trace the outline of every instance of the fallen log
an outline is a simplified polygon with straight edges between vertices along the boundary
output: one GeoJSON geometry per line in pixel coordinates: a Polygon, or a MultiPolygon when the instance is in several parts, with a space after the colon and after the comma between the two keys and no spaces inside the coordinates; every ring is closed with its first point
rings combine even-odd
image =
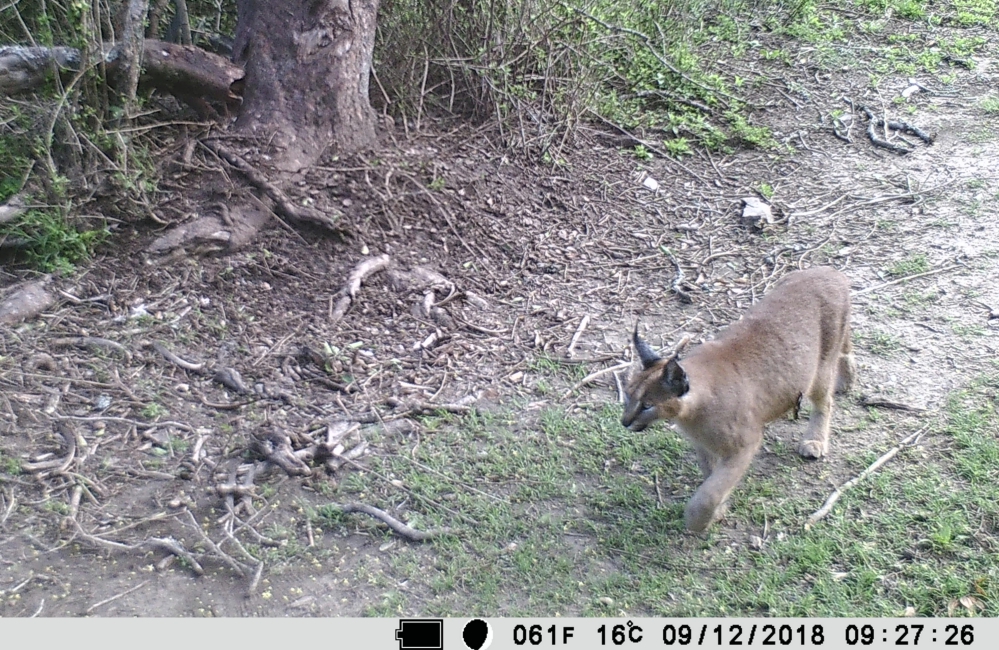
{"type": "MultiPolygon", "coordinates": [[[[243,69],[226,58],[191,45],[182,45],[146,38],[143,42],[143,68],[139,79],[140,87],[153,88],[172,95],[192,106],[203,117],[210,117],[215,111],[206,103],[207,99],[224,105],[229,112],[233,110],[241,103],[243,69]]],[[[61,73],[74,73],[82,70],[84,57],[79,49],[67,47],[42,47],[0,46],[0,94],[6,95],[33,90],[44,84],[49,74],[57,71],[61,73]]],[[[107,50],[105,61],[110,78],[115,79],[118,68],[124,64],[120,45],[107,50]]]]}
{"type": "Polygon", "coordinates": [[[43,84],[50,73],[60,70],[75,71],[80,69],[82,57],[79,49],[67,47],[42,47],[2,46],[0,50],[0,94],[9,95],[35,88],[43,84]]]}

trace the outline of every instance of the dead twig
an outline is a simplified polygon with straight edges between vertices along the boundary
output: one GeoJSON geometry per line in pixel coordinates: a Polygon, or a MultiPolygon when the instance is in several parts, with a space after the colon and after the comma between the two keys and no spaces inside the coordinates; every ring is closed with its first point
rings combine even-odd
{"type": "Polygon", "coordinates": [[[181,368],[189,371],[201,373],[205,372],[205,363],[195,363],[184,360],[169,350],[162,344],[158,342],[152,342],[152,347],[167,360],[181,368]]]}
{"type": "Polygon", "coordinates": [[[243,577],[248,577],[256,573],[249,566],[238,561],[226,553],[206,534],[189,509],[184,512],[188,520],[190,527],[196,531],[204,544],[207,546],[212,553],[221,559],[243,577]]]}
{"type": "Polygon", "coordinates": [[[421,542],[439,536],[453,534],[452,529],[444,528],[427,531],[419,531],[399,521],[381,509],[366,504],[352,503],[337,506],[343,513],[351,513],[358,512],[366,514],[380,520],[401,536],[413,542],[421,542]]]}
{"type": "Polygon", "coordinates": [[[51,470],[56,470],[56,473],[61,473],[66,471],[73,462],[76,456],[77,448],[77,437],[66,422],[59,422],[56,427],[67,447],[67,452],[64,457],[52,460],[32,463],[33,462],[21,462],[21,469],[27,472],[36,473],[51,470]]]}
{"type": "Polygon", "coordinates": [[[680,302],[690,304],[694,302],[693,296],[682,287],[685,280],[685,275],[679,263],[669,248],[665,247],[661,247],[661,251],[668,257],[676,269],[676,275],[671,285],[671,289],[677,296],[680,302]]]}
{"type": "Polygon", "coordinates": [[[193,554],[188,551],[178,542],[172,538],[149,538],[135,544],[128,544],[105,539],[85,532],[77,520],[71,520],[75,524],[77,536],[95,546],[120,551],[142,551],[152,549],[160,549],[177,556],[189,563],[192,570],[199,576],[204,575],[204,570],[193,554]]]}
{"type": "Polygon", "coordinates": [[[567,391],[563,394],[562,399],[567,398],[580,388],[605,375],[611,373],[621,370],[630,366],[632,362],[626,361],[604,369],[591,373],[575,384],[567,391]]]}
{"type": "Polygon", "coordinates": [[[873,292],[897,284],[907,282],[911,280],[947,272],[964,266],[960,264],[953,264],[948,266],[921,273],[911,275],[853,292],[853,296],[861,295],[873,292]]]}
{"type": "Polygon", "coordinates": [[[820,509],[809,517],[805,526],[806,530],[823,518],[828,515],[834,505],[844,493],[889,461],[903,449],[916,444],[922,435],[930,427],[927,425],[902,440],[894,447],[875,461],[860,474],[833,491],[820,509]]]}
{"type": "Polygon", "coordinates": [[[854,103],[847,98],[842,98],[856,110],[860,110],[868,118],[868,125],[866,131],[869,140],[876,146],[903,155],[910,153],[913,149],[892,144],[885,139],[878,136],[877,129],[882,128],[886,138],[889,129],[915,135],[928,145],[933,144],[934,138],[920,129],[905,122],[894,120],[888,120],[883,117],[875,116],[872,110],[866,106],[854,103]]]}
{"type": "Polygon", "coordinates": [[[84,336],[85,337],[69,337],[54,339],[49,344],[55,347],[66,347],[73,346],[81,348],[94,347],[111,349],[120,353],[127,359],[131,359],[131,352],[121,344],[104,338],[84,336]]]}
{"type": "Polygon", "coordinates": [[[924,408],[916,407],[901,403],[884,400],[869,398],[862,399],[861,405],[865,407],[881,408],[888,409],[905,411],[917,413],[923,413],[928,410],[924,408]]]}
{"type": "Polygon", "coordinates": [[[390,258],[386,253],[379,256],[362,260],[349,275],[347,281],[341,291],[341,296],[338,300],[330,316],[331,325],[341,320],[359,291],[362,281],[371,274],[384,269],[390,264],[390,258]]]}
{"type": "Polygon", "coordinates": [[[570,342],[566,352],[566,357],[571,358],[573,355],[574,349],[577,344],[580,337],[590,322],[590,315],[586,314],[582,319],[570,342]]]}
{"type": "Polygon", "coordinates": [[[88,608],[86,611],[87,615],[99,607],[112,602],[138,590],[147,585],[150,582],[147,580],[125,591],[98,602],[88,608]]]}

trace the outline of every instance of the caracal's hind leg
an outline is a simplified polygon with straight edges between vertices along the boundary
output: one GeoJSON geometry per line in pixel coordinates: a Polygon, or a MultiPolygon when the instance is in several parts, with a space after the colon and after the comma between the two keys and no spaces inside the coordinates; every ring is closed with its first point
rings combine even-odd
{"type": "Polygon", "coordinates": [[[852,343],[850,329],[848,325],[844,334],[844,338],[840,356],[838,362],[836,388],[836,393],[844,393],[849,391],[852,387],[856,378],[856,367],[852,343]]]}
{"type": "Polygon", "coordinates": [[[821,368],[808,393],[808,397],[812,404],[812,408],[807,429],[798,448],[798,454],[807,459],[818,459],[827,454],[829,449],[829,444],[828,440],[833,402],[833,395],[836,381],[834,374],[837,370],[837,365],[829,364],[827,368],[821,368]]]}

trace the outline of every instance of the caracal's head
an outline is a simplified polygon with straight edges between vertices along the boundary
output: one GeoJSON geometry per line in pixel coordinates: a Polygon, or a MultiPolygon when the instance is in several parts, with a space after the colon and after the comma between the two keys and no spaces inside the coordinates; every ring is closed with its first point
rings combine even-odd
{"type": "Polygon", "coordinates": [[[621,422],[623,426],[633,431],[642,431],[658,420],[671,420],[676,418],[680,410],[680,399],[689,389],[687,375],[674,356],[667,359],[660,358],[645,341],[638,336],[637,324],[633,336],[633,344],[643,366],[630,378],[625,394],[625,404],[621,422]]]}

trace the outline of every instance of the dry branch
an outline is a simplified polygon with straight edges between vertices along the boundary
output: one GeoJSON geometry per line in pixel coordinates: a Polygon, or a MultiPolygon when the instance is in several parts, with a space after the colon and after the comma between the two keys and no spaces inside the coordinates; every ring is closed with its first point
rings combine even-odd
{"type": "Polygon", "coordinates": [[[128,544],[105,539],[86,532],[77,521],[72,520],[76,527],[76,535],[94,546],[107,549],[122,551],[141,551],[161,549],[186,561],[198,577],[204,575],[204,569],[198,560],[178,542],[171,537],[161,538],[149,538],[134,544],[128,544]]]}
{"type": "Polygon", "coordinates": [[[876,146],[903,155],[910,153],[912,149],[893,144],[878,136],[877,129],[881,128],[887,136],[887,129],[908,133],[918,137],[928,145],[933,143],[934,138],[917,127],[901,121],[889,120],[876,116],[870,108],[861,104],[855,105],[849,98],[842,98],[852,107],[862,112],[868,119],[866,133],[870,141],[876,146]]]}
{"type": "Polygon", "coordinates": [[[142,84],[170,93],[189,104],[204,118],[212,116],[213,111],[202,98],[210,99],[224,105],[229,112],[235,110],[241,102],[241,81],[244,75],[243,70],[226,58],[190,45],[180,45],[148,38],[144,43],[142,84]]]}
{"type": "Polygon", "coordinates": [[[582,319],[573,336],[566,351],[566,357],[570,358],[573,356],[574,350],[583,332],[584,332],[590,321],[590,315],[586,314],[582,319]]]}
{"type": "Polygon", "coordinates": [[[200,373],[204,372],[205,367],[205,363],[195,363],[184,360],[169,350],[162,344],[154,341],[151,346],[166,359],[175,365],[183,369],[200,373]]]}
{"type": "Polygon", "coordinates": [[[860,474],[833,491],[820,509],[815,512],[808,518],[805,528],[809,529],[812,525],[828,515],[834,505],[844,493],[885,464],[903,449],[917,443],[920,436],[928,429],[928,425],[903,439],[894,447],[875,461],[860,474]]]}
{"type": "Polygon", "coordinates": [[[150,582],[147,580],[127,590],[100,601],[90,606],[86,611],[88,615],[94,610],[106,604],[108,604],[142,588],[150,582]]]}
{"type": "Polygon", "coordinates": [[[924,408],[911,406],[903,403],[871,398],[865,398],[860,404],[865,407],[890,409],[918,413],[922,413],[928,410],[924,408]]]}
{"type": "Polygon", "coordinates": [[[685,281],[685,277],[682,268],[676,258],[668,248],[662,248],[663,252],[670,260],[676,269],[676,275],[672,284],[671,288],[678,298],[683,303],[692,304],[694,301],[693,297],[683,287],[685,281]]]}
{"type": "Polygon", "coordinates": [[[335,306],[330,317],[331,324],[335,324],[341,320],[359,291],[362,281],[370,275],[387,267],[391,261],[387,253],[379,256],[366,259],[360,262],[349,275],[347,281],[340,292],[341,296],[335,306]]]}
{"type": "Polygon", "coordinates": [[[211,552],[236,571],[243,577],[247,577],[253,574],[249,565],[243,564],[221,550],[221,548],[206,534],[193,515],[189,510],[183,511],[191,528],[196,531],[204,544],[209,548],[211,552]]]}
{"type": "Polygon", "coordinates": [[[451,529],[445,528],[426,531],[419,531],[399,521],[381,509],[365,504],[352,503],[336,506],[344,513],[360,512],[376,518],[388,525],[394,532],[407,539],[414,542],[421,542],[438,536],[452,534],[451,529]]]}
{"type": "Polygon", "coordinates": [[[255,448],[268,460],[279,467],[291,476],[308,476],[312,474],[312,470],[304,460],[298,456],[292,445],[291,436],[282,428],[272,422],[268,422],[260,426],[253,434],[255,448]]]}
{"type": "Polygon", "coordinates": [[[880,290],[893,285],[907,282],[911,280],[947,272],[961,267],[961,264],[953,264],[945,267],[911,275],[863,289],[858,291],[854,291],[852,295],[857,296],[880,290]]]}
{"type": "Polygon", "coordinates": [[[606,374],[618,371],[628,367],[632,364],[629,360],[610,367],[591,373],[575,384],[567,391],[563,395],[563,399],[567,398],[578,389],[590,383],[596,379],[606,374]]]}
{"type": "Polygon", "coordinates": [[[66,445],[67,451],[65,455],[61,458],[51,460],[32,463],[33,462],[22,462],[21,465],[22,470],[32,473],[44,472],[50,470],[56,470],[56,474],[64,472],[68,469],[75,459],[77,450],[77,439],[75,431],[65,422],[58,422],[56,428],[66,445]]]}
{"type": "Polygon", "coordinates": [[[93,347],[109,349],[121,353],[126,359],[130,359],[132,355],[129,350],[119,343],[105,338],[84,336],[82,337],[70,337],[58,338],[51,341],[50,345],[57,347],[68,347],[73,346],[82,348],[93,347]]]}

